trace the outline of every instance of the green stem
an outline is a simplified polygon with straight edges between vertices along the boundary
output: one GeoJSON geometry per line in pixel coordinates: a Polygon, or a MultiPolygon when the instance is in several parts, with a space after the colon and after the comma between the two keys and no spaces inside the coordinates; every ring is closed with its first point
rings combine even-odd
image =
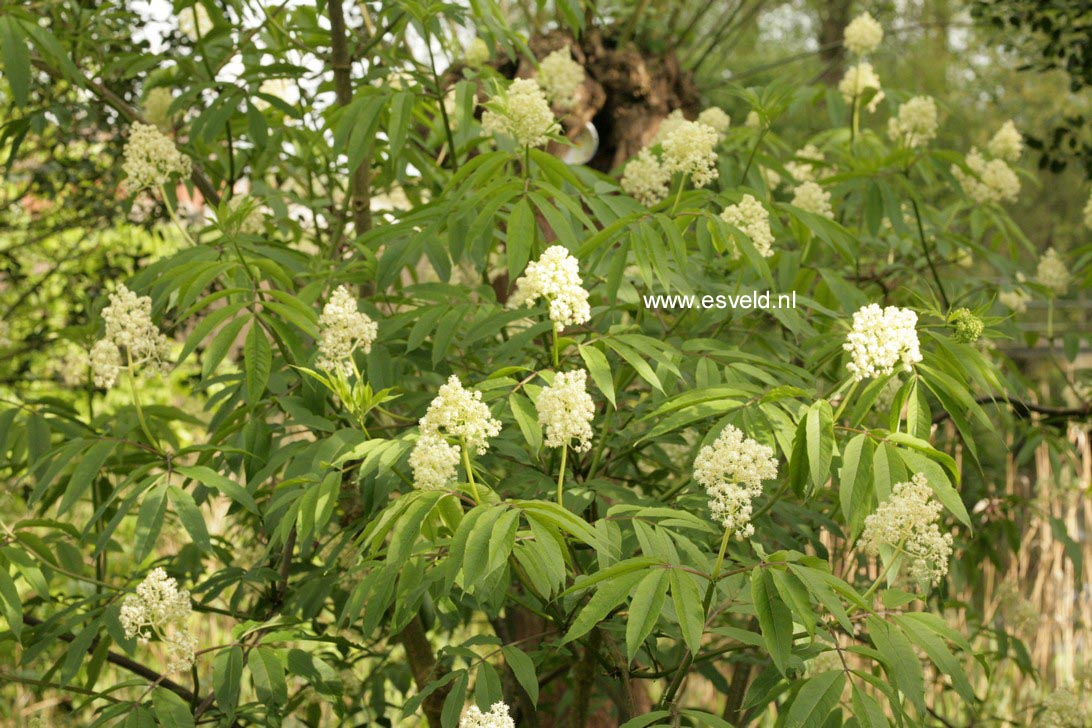
{"type": "Polygon", "coordinates": [[[609,408],[606,413],[588,472],[587,479],[593,478],[597,472],[601,461],[611,423],[614,413],[614,408],[609,408]]]}
{"type": "Polygon", "coordinates": [[[557,483],[557,501],[560,507],[564,507],[563,496],[564,491],[563,489],[565,469],[567,462],[567,445],[563,445],[562,448],[560,465],[557,483]]]}
{"type": "MultiPolygon", "coordinates": [[[[741,176],[740,183],[741,185],[745,183],[747,175],[752,164],[758,149],[768,130],[767,126],[764,123],[759,133],[751,150],[741,176]]],[[[767,191],[772,194],[772,189],[767,191]]]]}
{"type": "Polygon", "coordinates": [[[1053,325],[1054,303],[1055,296],[1052,292],[1048,300],[1048,310],[1047,333],[1048,342],[1053,349],[1054,336],[1053,333],[1053,325]]]}
{"type": "Polygon", "coordinates": [[[157,439],[152,434],[145,419],[138,392],[133,371],[133,363],[128,349],[126,355],[127,364],[126,371],[134,407],[136,411],[139,423],[144,434],[148,439],[151,446],[158,452],[162,452],[157,439]]]}
{"type": "Polygon", "coordinates": [[[552,327],[552,360],[555,370],[559,365],[559,327],[555,322],[552,327]]]}
{"type": "Polygon", "coordinates": [[[682,193],[684,189],[688,175],[685,172],[680,179],[679,185],[671,210],[670,215],[674,215],[680,201],[682,193]]]}
{"type": "Polygon", "coordinates": [[[713,597],[723,564],[725,554],[732,532],[724,528],[724,532],[714,567],[703,603],[703,610],[707,615],[713,597]]]}
{"type": "Polygon", "coordinates": [[[869,588],[862,596],[862,601],[867,603],[869,599],[875,592],[879,586],[886,578],[896,562],[903,549],[906,540],[904,537],[900,542],[896,548],[895,553],[877,578],[869,588]]]}
{"type": "Polygon", "coordinates": [[[464,439],[461,443],[462,458],[472,496],[476,504],[480,503],[481,499],[474,479],[473,470],[467,446],[464,439]]]}
{"type": "MultiPolygon", "coordinates": [[[[703,601],[703,616],[708,621],[708,613],[718,582],[727,546],[732,532],[725,528],[722,538],[714,568],[709,581],[703,601]]],[[[688,648],[683,659],[658,705],[662,710],[673,701],[685,678],[694,660],[694,655],[688,648]]]]}
{"type": "Polygon", "coordinates": [[[842,400],[834,414],[833,419],[834,422],[838,422],[840,417],[848,404],[856,389],[859,383],[859,380],[854,380],[849,389],[844,395],[842,400]]]}
{"type": "Polygon", "coordinates": [[[196,246],[196,244],[179,220],[171,203],[164,187],[161,184],[159,187],[164,203],[169,215],[170,219],[186,240],[192,246],[196,246]]]}
{"type": "Polygon", "coordinates": [[[938,288],[940,295],[946,309],[950,308],[950,303],[937,269],[935,265],[928,245],[925,238],[919,207],[916,200],[912,198],[911,200],[919,235],[919,237],[927,263],[938,288]]]}
{"type": "Polygon", "coordinates": [[[851,131],[851,146],[853,143],[858,133],[859,121],[860,96],[855,94],[853,99],[852,108],[850,133],[851,131]]]}

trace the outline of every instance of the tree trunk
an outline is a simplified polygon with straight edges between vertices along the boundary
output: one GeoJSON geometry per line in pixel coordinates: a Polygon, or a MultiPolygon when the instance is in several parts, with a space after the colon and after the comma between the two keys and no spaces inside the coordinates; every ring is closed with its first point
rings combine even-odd
{"type": "Polygon", "coordinates": [[[821,4],[819,35],[820,58],[825,65],[820,80],[829,85],[836,85],[844,75],[845,59],[846,54],[842,42],[845,28],[849,21],[850,0],[832,0],[821,4]]]}

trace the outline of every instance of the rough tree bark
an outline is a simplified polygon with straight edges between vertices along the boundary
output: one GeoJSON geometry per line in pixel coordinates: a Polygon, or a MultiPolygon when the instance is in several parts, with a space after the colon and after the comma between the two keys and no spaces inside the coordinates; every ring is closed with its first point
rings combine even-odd
{"type": "MultiPolygon", "coordinates": [[[[328,9],[331,28],[331,66],[334,78],[336,99],[339,106],[348,106],[351,102],[353,93],[351,74],[352,59],[349,52],[342,4],[341,0],[329,0],[328,9]]],[[[370,229],[372,224],[370,206],[370,158],[366,155],[356,169],[351,172],[350,207],[354,224],[354,233],[358,236],[370,229]]]]}
{"type": "Polygon", "coordinates": [[[825,64],[820,80],[829,85],[836,85],[844,75],[845,57],[845,50],[841,42],[845,28],[850,19],[850,0],[831,0],[820,3],[820,16],[819,37],[820,57],[825,64]]]}

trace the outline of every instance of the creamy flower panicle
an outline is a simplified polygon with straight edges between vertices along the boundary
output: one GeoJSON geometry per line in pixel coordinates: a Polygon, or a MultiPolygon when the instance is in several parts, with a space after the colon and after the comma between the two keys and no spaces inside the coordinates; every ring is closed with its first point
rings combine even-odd
{"type": "Polygon", "coordinates": [[[204,37],[213,29],[213,22],[207,10],[199,0],[193,0],[193,4],[181,9],[177,16],[180,31],[191,40],[195,42],[204,37]]]}
{"type": "MultiPolygon", "coordinates": [[[[773,249],[774,237],[769,224],[769,214],[765,207],[753,195],[745,194],[739,203],[728,206],[722,212],[720,216],[722,220],[738,228],[748,236],[758,253],[765,258],[773,255],[773,249]]],[[[733,256],[738,257],[738,249],[733,256]]]]}
{"type": "Polygon", "coordinates": [[[468,447],[475,449],[479,455],[485,454],[489,446],[488,440],[500,433],[501,423],[492,417],[488,407],[482,400],[482,394],[474,390],[466,390],[457,375],[451,375],[446,383],[441,386],[436,396],[419,422],[421,434],[443,434],[457,439],[468,447]]]}
{"type": "Polygon", "coordinates": [[[892,140],[904,144],[908,147],[914,148],[926,145],[936,137],[938,125],[938,117],[936,103],[930,96],[917,96],[900,105],[896,116],[888,120],[888,133],[892,140]]]}
{"type": "Polygon", "coordinates": [[[797,183],[812,182],[817,182],[817,167],[813,162],[825,162],[825,155],[814,144],[807,144],[795,153],[795,159],[786,163],[785,167],[789,174],[797,183]]]}
{"type": "Polygon", "coordinates": [[[715,150],[719,137],[718,133],[711,127],[703,123],[684,121],[668,134],[662,144],[664,167],[673,173],[678,172],[689,176],[695,186],[702,187],[717,179],[718,173],[716,167],[717,155],[715,150]]]}
{"type": "Polygon", "coordinates": [[[834,215],[831,205],[831,194],[816,182],[806,181],[794,188],[794,194],[791,204],[803,210],[832,219],[834,215]]]}
{"type": "Polygon", "coordinates": [[[844,31],[844,47],[853,54],[862,55],[869,53],[877,48],[883,40],[884,33],[881,24],[866,12],[859,15],[848,24],[844,31]]]}
{"type": "Polygon", "coordinates": [[[882,546],[898,547],[908,560],[911,577],[920,582],[935,585],[948,573],[948,563],[952,553],[953,538],[951,534],[942,534],[936,523],[944,507],[935,498],[924,475],[917,472],[910,481],[894,485],[890,497],[878,506],[876,511],[866,518],[861,538],[868,554],[879,555],[882,546]]]}
{"type": "Polygon", "coordinates": [[[585,81],[585,72],[583,67],[572,58],[571,49],[567,47],[551,53],[539,63],[537,82],[543,89],[548,99],[559,107],[567,108],[574,105],[576,93],[585,81]]]}
{"type": "Polygon", "coordinates": [[[629,160],[624,169],[620,183],[621,189],[649,208],[660,202],[668,195],[671,178],[671,173],[650,150],[646,148],[640,151],[637,156],[629,160]]]}
{"type": "Polygon", "coordinates": [[[774,170],[761,165],[758,170],[767,189],[771,192],[775,191],[780,185],[782,181],[781,175],[774,170]]]}
{"type": "Polygon", "coordinates": [[[966,194],[979,204],[986,204],[1004,202],[1014,202],[1019,195],[1021,186],[1018,177],[1003,159],[994,159],[987,161],[976,148],[972,148],[966,157],[966,163],[973,175],[968,175],[959,165],[952,165],[951,172],[960,184],[966,194]]]}
{"type": "Polygon", "coordinates": [[[660,145],[665,141],[668,135],[680,126],[687,121],[681,109],[675,109],[668,114],[661,122],[657,130],[650,143],[651,146],[660,145]]]}
{"type": "MultiPolygon", "coordinates": [[[[1013,312],[1022,313],[1028,309],[1028,304],[1031,300],[1031,294],[1022,288],[1012,288],[1008,290],[1002,290],[997,296],[997,300],[1001,301],[1001,305],[1010,308],[1013,312]]],[[[1017,273],[1017,283],[1023,283],[1026,279],[1022,273],[1017,273]]]]}
{"type": "Polygon", "coordinates": [[[730,116],[719,107],[709,107],[701,112],[698,116],[697,121],[706,125],[714,129],[718,134],[722,135],[726,133],[730,127],[731,121],[730,116]]]}
{"type": "Polygon", "coordinates": [[[857,381],[872,377],[885,376],[894,373],[897,366],[907,372],[911,371],[914,364],[922,360],[916,328],[917,314],[909,309],[890,306],[882,309],[876,304],[870,304],[858,310],[854,315],[852,328],[843,347],[852,356],[846,366],[857,381]]]}
{"type": "Polygon", "coordinates": [[[346,286],[342,285],[335,290],[324,307],[318,322],[320,334],[318,358],[315,363],[319,368],[330,371],[339,371],[348,376],[354,372],[352,357],[356,350],[362,350],[365,354],[370,353],[372,345],[378,334],[378,325],[366,314],[359,311],[355,297],[351,294],[346,286]]]}
{"type": "Polygon", "coordinates": [[[772,449],[744,436],[743,432],[728,424],[712,444],[702,447],[694,463],[694,480],[704,487],[709,497],[709,506],[713,519],[738,538],[745,538],[754,534],[754,527],[751,521],[753,499],[762,493],[762,482],[777,477],[777,465],[772,449]]]}
{"type": "Polygon", "coordinates": [[[861,62],[848,68],[838,87],[839,91],[847,103],[853,103],[857,98],[861,97],[870,89],[876,91],[866,106],[869,112],[874,112],[884,97],[880,80],[872,65],[866,62],[861,62]]]}
{"type": "Polygon", "coordinates": [[[1012,120],[1008,120],[995,134],[988,143],[987,149],[991,156],[1011,162],[1018,161],[1022,153],[1024,143],[1023,138],[1012,120]]]}
{"type": "Polygon", "coordinates": [[[1065,686],[1054,691],[1044,701],[1045,711],[1042,718],[1042,725],[1046,728],[1087,728],[1092,720],[1092,710],[1084,699],[1072,686],[1065,686]]]}
{"type": "Polygon", "coordinates": [[[591,424],[595,414],[595,404],[587,390],[587,372],[581,368],[573,371],[556,374],[552,384],[541,391],[536,402],[539,424],[545,428],[545,443],[547,447],[570,447],[576,452],[585,452],[591,449],[593,433],[591,424]]]}
{"type": "Polygon", "coordinates": [[[110,304],[104,308],[101,315],[105,325],[105,335],[91,348],[90,361],[96,386],[107,389],[113,386],[122,369],[133,367],[146,367],[152,371],[163,372],[170,367],[165,361],[169,355],[169,341],[151,320],[152,300],[147,296],[137,296],[123,284],[119,284],[116,292],[109,295],[110,304]]]}
{"type": "Polygon", "coordinates": [[[482,115],[482,127],[487,133],[504,135],[512,138],[522,147],[541,147],[549,141],[549,134],[556,122],[545,95],[536,81],[529,79],[515,79],[501,95],[491,100],[495,108],[487,108],[482,115]]]}
{"type": "Polygon", "coordinates": [[[175,579],[168,576],[163,568],[157,568],[150,572],[137,588],[135,594],[126,595],[120,610],[119,620],[126,636],[146,641],[154,635],[166,644],[168,655],[168,672],[177,672],[189,669],[194,663],[197,639],[189,630],[187,623],[192,613],[192,605],[189,591],[179,588],[175,579]]]}
{"type": "Polygon", "coordinates": [[[145,95],[141,109],[145,120],[161,129],[168,129],[171,124],[169,109],[174,99],[172,91],[165,87],[157,87],[149,90],[145,95]]]}
{"type": "Polygon", "coordinates": [[[174,176],[188,177],[192,170],[192,162],[190,158],[179,151],[172,140],[166,136],[154,125],[134,122],[130,128],[130,134],[123,153],[123,171],[126,177],[124,185],[127,192],[132,193],[148,187],[158,187],[164,185],[174,176]]]}
{"type": "Polygon", "coordinates": [[[588,303],[588,292],[583,288],[579,270],[579,261],[562,246],[557,245],[549,247],[538,260],[529,263],[523,276],[517,279],[514,292],[508,303],[509,307],[532,306],[540,298],[547,300],[550,319],[559,327],[586,323],[590,318],[590,307],[588,303]]]}
{"type": "Polygon", "coordinates": [[[461,458],[461,450],[459,446],[450,444],[437,432],[422,432],[411,453],[408,462],[412,470],[415,487],[426,490],[436,490],[448,488],[457,478],[457,468],[461,458]]]}
{"type": "Polygon", "coordinates": [[[510,716],[509,708],[504,702],[496,702],[491,707],[489,711],[484,713],[476,705],[472,705],[461,718],[457,728],[516,728],[514,720],[510,716]]]}
{"type": "Polygon", "coordinates": [[[1070,273],[1068,267],[1052,246],[1046,250],[1038,262],[1036,276],[1038,282],[1059,294],[1065,293],[1070,283],[1070,273]]]}
{"type": "Polygon", "coordinates": [[[487,63],[490,59],[491,54],[489,47],[484,39],[476,36],[467,47],[464,53],[464,62],[469,66],[473,68],[479,68],[487,63]]]}

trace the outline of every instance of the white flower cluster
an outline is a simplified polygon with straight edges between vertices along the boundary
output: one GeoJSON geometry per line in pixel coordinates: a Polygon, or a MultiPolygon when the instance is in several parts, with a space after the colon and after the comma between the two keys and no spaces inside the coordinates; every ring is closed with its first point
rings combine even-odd
{"type": "Polygon", "coordinates": [[[739,538],[753,536],[754,528],[751,522],[752,500],[762,492],[762,481],[777,477],[777,464],[770,448],[748,438],[736,427],[728,424],[712,444],[701,448],[694,462],[694,479],[705,488],[710,497],[709,506],[713,519],[739,538]]]}
{"type": "Polygon", "coordinates": [[[922,361],[916,329],[917,314],[909,309],[890,306],[882,309],[876,304],[868,304],[854,313],[852,329],[842,347],[852,355],[847,367],[857,381],[867,378],[890,375],[901,362],[903,371],[911,371],[913,364],[922,361]]]}
{"type": "Polygon", "coordinates": [[[1008,120],[995,134],[988,143],[987,148],[991,156],[1011,162],[1019,161],[1023,148],[1023,138],[1012,120],[1008,120]]]}
{"type": "Polygon", "coordinates": [[[522,147],[537,147],[545,145],[548,141],[548,134],[555,125],[556,121],[545,96],[539,85],[532,79],[515,79],[500,96],[492,100],[493,108],[486,109],[482,116],[482,127],[488,134],[501,134],[511,137],[522,147]]]}
{"type": "Polygon", "coordinates": [[[142,106],[142,113],[146,121],[161,129],[168,129],[171,124],[171,118],[169,114],[169,108],[174,98],[171,89],[164,87],[157,87],[149,90],[145,95],[142,106]]]}
{"type": "Polygon", "coordinates": [[[750,110],[745,120],[745,127],[754,130],[760,130],[763,124],[762,116],[755,110],[750,110]]]}
{"type": "Polygon", "coordinates": [[[575,102],[575,94],[585,81],[585,69],[571,57],[571,49],[567,47],[551,53],[539,63],[537,82],[541,86],[550,102],[560,107],[565,108],[571,107],[575,102]]]}
{"type": "Polygon", "coordinates": [[[917,96],[900,105],[896,116],[888,120],[888,134],[892,140],[912,148],[924,146],[936,137],[938,125],[938,115],[935,101],[930,96],[917,96]]]}
{"type": "Polygon", "coordinates": [[[834,215],[831,205],[831,194],[816,182],[806,181],[794,188],[794,194],[791,204],[803,210],[832,219],[834,215]]]}
{"type": "Polygon", "coordinates": [[[645,148],[640,151],[637,156],[629,160],[624,169],[620,184],[623,190],[646,206],[650,207],[663,200],[668,195],[671,176],[671,172],[662,165],[659,160],[649,149],[645,148]]]}
{"type": "Polygon", "coordinates": [[[459,446],[449,444],[441,435],[435,432],[422,432],[411,453],[408,462],[413,472],[414,484],[418,489],[436,490],[445,488],[457,478],[457,469],[461,456],[461,450],[459,446]]]}
{"type": "Polygon", "coordinates": [[[1024,313],[1027,309],[1027,305],[1031,299],[1031,295],[1021,289],[1015,289],[1007,291],[1001,291],[998,295],[998,300],[1004,305],[1017,313],[1024,313]]]}
{"type": "Polygon", "coordinates": [[[192,6],[188,6],[179,11],[177,17],[180,31],[191,40],[195,42],[207,35],[213,29],[213,23],[206,8],[201,4],[200,0],[193,0],[192,6]]]}
{"type": "Polygon", "coordinates": [[[476,450],[479,455],[484,454],[489,446],[488,439],[499,434],[502,424],[492,417],[488,407],[482,400],[482,394],[477,391],[465,389],[457,375],[451,375],[446,383],[442,385],[419,423],[422,435],[433,434],[443,434],[457,439],[468,447],[476,450]]]}
{"type": "Polygon", "coordinates": [[[1084,225],[1090,229],[1092,229],[1092,194],[1090,194],[1089,198],[1083,210],[1083,219],[1084,225]]]}
{"type": "Polygon", "coordinates": [[[814,144],[808,144],[795,152],[796,159],[785,164],[785,168],[793,179],[798,183],[817,181],[817,167],[809,162],[825,162],[825,155],[814,144]]]}
{"type": "Polygon", "coordinates": [[[192,163],[189,157],[180,153],[171,139],[165,135],[154,125],[134,122],[130,128],[130,135],[124,149],[123,171],[126,177],[125,187],[130,194],[147,187],[155,187],[163,185],[174,175],[186,177],[191,173],[192,163]]]}
{"type": "Polygon", "coordinates": [[[1092,710],[1082,696],[1072,687],[1063,687],[1056,690],[1048,696],[1044,702],[1045,710],[1042,719],[1044,728],[1087,728],[1092,720],[1092,710]]]}
{"type": "Polygon", "coordinates": [[[188,629],[187,622],[193,612],[189,591],[179,588],[175,579],[168,576],[162,568],[156,568],[150,572],[138,586],[135,594],[126,595],[120,610],[119,620],[126,636],[143,640],[156,636],[167,645],[168,672],[185,671],[194,664],[197,639],[188,629]]]}
{"type": "Polygon", "coordinates": [[[767,190],[771,192],[777,189],[781,183],[782,180],[781,175],[774,170],[760,165],[759,171],[767,190]]]}
{"type": "Polygon", "coordinates": [[[1050,246],[1041,257],[1038,263],[1036,277],[1039,283],[1050,288],[1057,293],[1064,294],[1070,282],[1070,274],[1066,264],[1060,257],[1054,248],[1050,246]]]}
{"type": "Polygon", "coordinates": [[[162,372],[169,368],[164,360],[169,354],[169,341],[151,320],[152,300],[147,296],[137,296],[123,284],[119,284],[116,292],[109,296],[110,304],[103,309],[102,315],[105,325],[105,335],[91,348],[90,359],[95,386],[108,389],[113,386],[123,367],[121,352],[123,348],[126,352],[129,366],[151,365],[153,369],[162,372]]]}
{"type": "MultiPolygon", "coordinates": [[[[769,214],[765,207],[753,195],[745,194],[739,203],[731,205],[725,208],[720,215],[721,219],[743,231],[750,239],[758,253],[765,258],[773,255],[773,249],[774,237],[769,224],[769,214]]],[[[737,250],[733,257],[738,257],[737,250]]]]}
{"type": "Polygon", "coordinates": [[[514,720],[510,716],[508,706],[501,701],[493,704],[488,712],[484,713],[475,705],[471,706],[461,718],[457,728],[516,728],[514,720]]]}
{"type": "Polygon", "coordinates": [[[664,167],[673,173],[679,172],[689,176],[696,187],[702,187],[717,179],[718,173],[716,166],[717,157],[715,149],[718,142],[719,136],[715,129],[701,122],[683,121],[668,134],[662,143],[664,167]]]}
{"type": "Polygon", "coordinates": [[[844,47],[853,54],[864,55],[876,49],[882,41],[884,34],[882,26],[866,11],[859,15],[848,24],[844,31],[844,47]]]}
{"type": "Polygon", "coordinates": [[[968,175],[957,165],[951,166],[951,172],[960,184],[966,194],[979,204],[986,204],[1004,201],[1013,202],[1018,198],[1021,185],[1018,177],[1003,159],[993,159],[987,162],[976,148],[972,148],[966,157],[966,163],[973,175],[968,175]]]}
{"type": "Polygon", "coordinates": [[[900,547],[909,560],[911,577],[918,581],[935,585],[947,574],[953,539],[952,534],[942,534],[936,523],[943,507],[935,498],[924,474],[916,473],[910,481],[894,485],[890,497],[880,505],[875,512],[866,518],[862,536],[867,552],[873,555],[879,554],[881,546],[900,547]]]}
{"type": "Polygon", "coordinates": [[[330,371],[340,371],[349,377],[354,371],[352,355],[358,348],[369,354],[378,332],[378,325],[366,314],[359,311],[356,300],[346,286],[342,285],[335,290],[324,307],[318,321],[320,335],[319,352],[316,364],[319,368],[330,371]]]}
{"type": "Polygon", "coordinates": [[[662,121],[651,141],[649,146],[661,145],[666,139],[668,135],[680,126],[687,121],[681,109],[675,109],[668,114],[662,121]]]}
{"type": "Polygon", "coordinates": [[[585,452],[591,449],[591,442],[593,435],[591,424],[595,413],[595,405],[586,387],[587,372],[581,368],[571,372],[557,373],[552,384],[541,391],[536,402],[539,424],[546,429],[545,445],[553,448],[571,446],[575,452],[585,452]]]}
{"type": "Polygon", "coordinates": [[[516,289],[508,303],[509,307],[531,306],[540,298],[544,298],[548,303],[550,319],[559,327],[586,323],[590,318],[590,307],[588,303],[588,292],[583,288],[579,270],[579,261],[562,246],[554,245],[547,249],[539,259],[529,263],[524,274],[515,283],[516,289]]]}
{"type": "Polygon", "coordinates": [[[478,68],[486,64],[490,59],[490,50],[485,40],[479,37],[475,37],[468,46],[464,53],[464,61],[466,65],[474,68],[478,68]]]}
{"type": "Polygon", "coordinates": [[[710,107],[700,112],[698,116],[697,121],[714,129],[718,134],[722,135],[726,133],[730,127],[731,121],[730,116],[719,107],[710,107]]]}
{"type": "Polygon", "coordinates": [[[838,87],[839,91],[847,103],[853,103],[855,99],[862,96],[867,90],[872,89],[875,93],[867,104],[868,111],[874,112],[884,97],[880,80],[878,75],[870,64],[862,61],[855,65],[848,68],[838,87]]]}

